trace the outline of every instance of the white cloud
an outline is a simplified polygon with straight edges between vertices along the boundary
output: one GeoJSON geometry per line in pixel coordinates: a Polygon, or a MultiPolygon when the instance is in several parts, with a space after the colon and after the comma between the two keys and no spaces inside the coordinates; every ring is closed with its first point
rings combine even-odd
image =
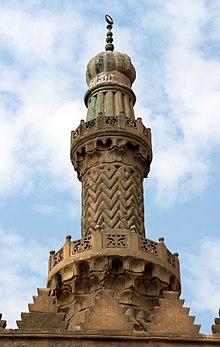
{"type": "Polygon", "coordinates": [[[49,216],[54,215],[57,220],[62,221],[68,219],[72,221],[73,220],[77,218],[81,219],[80,218],[79,207],[79,203],[77,200],[77,203],[62,203],[62,205],[58,204],[59,203],[53,204],[36,204],[33,208],[35,211],[43,215],[47,215],[49,216]]]}
{"type": "Polygon", "coordinates": [[[70,45],[70,38],[76,26],[79,32],[81,26],[80,15],[76,16],[76,20],[72,23],[71,16],[65,11],[57,15],[51,15],[49,11],[43,11],[31,14],[23,10],[2,8],[0,26],[2,53],[0,88],[1,107],[0,122],[1,161],[0,166],[0,195],[15,193],[20,189],[25,190],[32,189],[36,182],[36,175],[44,176],[43,181],[48,175],[52,184],[56,185],[62,189],[73,186],[74,180],[74,175],[69,159],[69,140],[71,130],[75,128],[86,113],[85,108],[76,95],[72,101],[72,90],[77,82],[80,71],[74,76],[69,76],[69,70],[71,66],[80,67],[81,63],[77,61],[76,49],[79,42],[74,35],[70,45]],[[58,25],[60,20],[63,25],[58,25]]]}
{"type": "MultiPolygon", "coordinates": [[[[208,186],[210,175],[214,167],[211,160],[213,150],[220,150],[220,61],[213,52],[208,58],[205,53],[209,32],[210,20],[213,16],[213,9],[204,2],[199,0],[192,2],[187,0],[180,3],[171,1],[164,2],[160,9],[152,9],[146,16],[146,20],[141,19],[143,27],[151,33],[160,35],[159,45],[156,52],[160,56],[154,61],[151,55],[145,59],[142,50],[142,58],[139,58],[139,63],[143,70],[144,60],[147,68],[148,58],[152,67],[152,81],[147,80],[144,73],[144,85],[152,84],[153,91],[148,87],[147,92],[152,95],[146,97],[150,102],[148,106],[137,107],[139,114],[146,114],[146,118],[153,133],[154,155],[151,176],[155,183],[156,199],[159,204],[169,206],[176,202],[185,200],[202,192],[208,186]]],[[[140,94],[139,103],[144,101],[143,92],[138,84],[138,90],[140,94]]],[[[213,41],[214,47],[218,46],[218,42],[213,41]]],[[[213,29],[218,24],[211,23],[213,29]]],[[[151,51],[155,53],[155,45],[151,51]]],[[[147,89],[142,85],[142,90],[147,89]]]]}
{"type": "MultiPolygon", "coordinates": [[[[80,7],[75,9],[63,6],[61,11],[51,11],[41,8],[32,12],[21,5],[2,7],[0,26],[0,37],[4,60],[1,64],[0,94],[2,91],[0,122],[1,140],[0,195],[13,194],[21,190],[26,192],[32,190],[45,180],[58,189],[73,189],[76,181],[69,159],[69,135],[71,130],[77,126],[81,118],[85,118],[86,112],[82,99],[86,87],[83,81],[86,63],[90,57],[104,47],[104,26],[91,16],[89,35],[85,24],[88,20],[80,7]]],[[[132,22],[133,27],[129,26],[120,28],[120,22],[116,25],[118,46],[131,55],[133,61],[137,63],[138,81],[134,89],[139,97],[137,103],[137,114],[142,115],[145,123],[153,129],[154,159],[151,176],[155,183],[156,201],[161,204],[166,200],[166,206],[186,199],[201,192],[207,186],[212,168],[210,157],[214,148],[219,147],[220,137],[219,103],[220,97],[220,64],[215,55],[207,58],[205,54],[206,43],[212,38],[213,46],[217,38],[206,29],[211,24],[212,32],[220,29],[214,14],[217,4],[213,7],[200,0],[193,2],[186,0],[181,3],[170,1],[162,4],[158,1],[145,12],[140,4],[136,9],[136,23],[132,22]],[[133,43],[134,36],[137,48],[133,43]],[[148,37],[153,37],[150,42],[148,37]]]]}
{"type": "Polygon", "coordinates": [[[16,327],[15,321],[20,318],[20,312],[28,312],[27,303],[33,301],[31,295],[36,295],[36,287],[45,287],[46,283],[46,279],[47,259],[48,249],[30,239],[29,240],[25,239],[15,232],[0,230],[1,263],[0,273],[1,283],[0,290],[1,302],[0,311],[3,315],[2,319],[7,319],[7,327],[16,327]]]}

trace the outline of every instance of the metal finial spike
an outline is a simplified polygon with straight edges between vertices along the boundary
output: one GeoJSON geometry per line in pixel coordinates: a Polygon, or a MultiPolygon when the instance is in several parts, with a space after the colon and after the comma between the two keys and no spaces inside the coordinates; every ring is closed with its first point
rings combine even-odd
{"type": "Polygon", "coordinates": [[[107,23],[107,27],[106,27],[108,30],[106,39],[106,43],[107,43],[105,47],[105,50],[108,51],[113,51],[114,49],[114,45],[112,44],[113,40],[113,33],[111,31],[112,28],[114,23],[113,18],[112,20],[111,16],[107,15],[106,14],[105,19],[107,23]]]}

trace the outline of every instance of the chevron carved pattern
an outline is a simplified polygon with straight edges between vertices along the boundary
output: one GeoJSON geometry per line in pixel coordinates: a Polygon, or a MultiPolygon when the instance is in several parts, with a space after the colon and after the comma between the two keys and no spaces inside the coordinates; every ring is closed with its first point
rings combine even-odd
{"type": "Polygon", "coordinates": [[[99,225],[101,229],[109,228],[130,229],[133,225],[141,235],[144,235],[144,218],[143,195],[143,179],[139,173],[131,166],[115,163],[111,164],[100,164],[88,170],[82,177],[82,229],[84,236],[86,236],[95,230],[96,225],[99,225]]]}

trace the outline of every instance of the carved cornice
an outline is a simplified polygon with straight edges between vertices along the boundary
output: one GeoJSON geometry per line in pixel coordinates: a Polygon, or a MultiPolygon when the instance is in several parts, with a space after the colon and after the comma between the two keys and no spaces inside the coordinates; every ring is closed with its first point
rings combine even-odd
{"type": "Polygon", "coordinates": [[[99,115],[97,118],[87,122],[82,121],[80,125],[71,135],[71,160],[80,179],[87,169],[100,163],[121,162],[125,164],[134,166],[136,170],[140,172],[143,177],[147,177],[149,171],[152,158],[151,136],[150,129],[145,128],[140,118],[135,120],[125,117],[123,113],[118,116],[107,116],[99,115]],[[108,152],[106,156],[106,151],[108,152]]]}

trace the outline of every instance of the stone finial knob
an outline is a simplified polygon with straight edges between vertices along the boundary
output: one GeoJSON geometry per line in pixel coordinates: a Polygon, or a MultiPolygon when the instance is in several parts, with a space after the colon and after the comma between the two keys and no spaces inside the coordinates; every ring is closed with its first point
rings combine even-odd
{"type": "Polygon", "coordinates": [[[71,235],[67,234],[69,235],[66,235],[66,240],[67,242],[71,241],[71,235]]]}
{"type": "Polygon", "coordinates": [[[160,238],[158,239],[160,243],[164,243],[164,237],[160,236],[162,237],[158,237],[160,238]]]}
{"type": "Polygon", "coordinates": [[[131,232],[136,233],[136,226],[134,225],[133,224],[130,228],[131,232]]]}
{"type": "Polygon", "coordinates": [[[101,229],[100,225],[97,224],[95,227],[95,231],[99,232],[101,229]]]}

